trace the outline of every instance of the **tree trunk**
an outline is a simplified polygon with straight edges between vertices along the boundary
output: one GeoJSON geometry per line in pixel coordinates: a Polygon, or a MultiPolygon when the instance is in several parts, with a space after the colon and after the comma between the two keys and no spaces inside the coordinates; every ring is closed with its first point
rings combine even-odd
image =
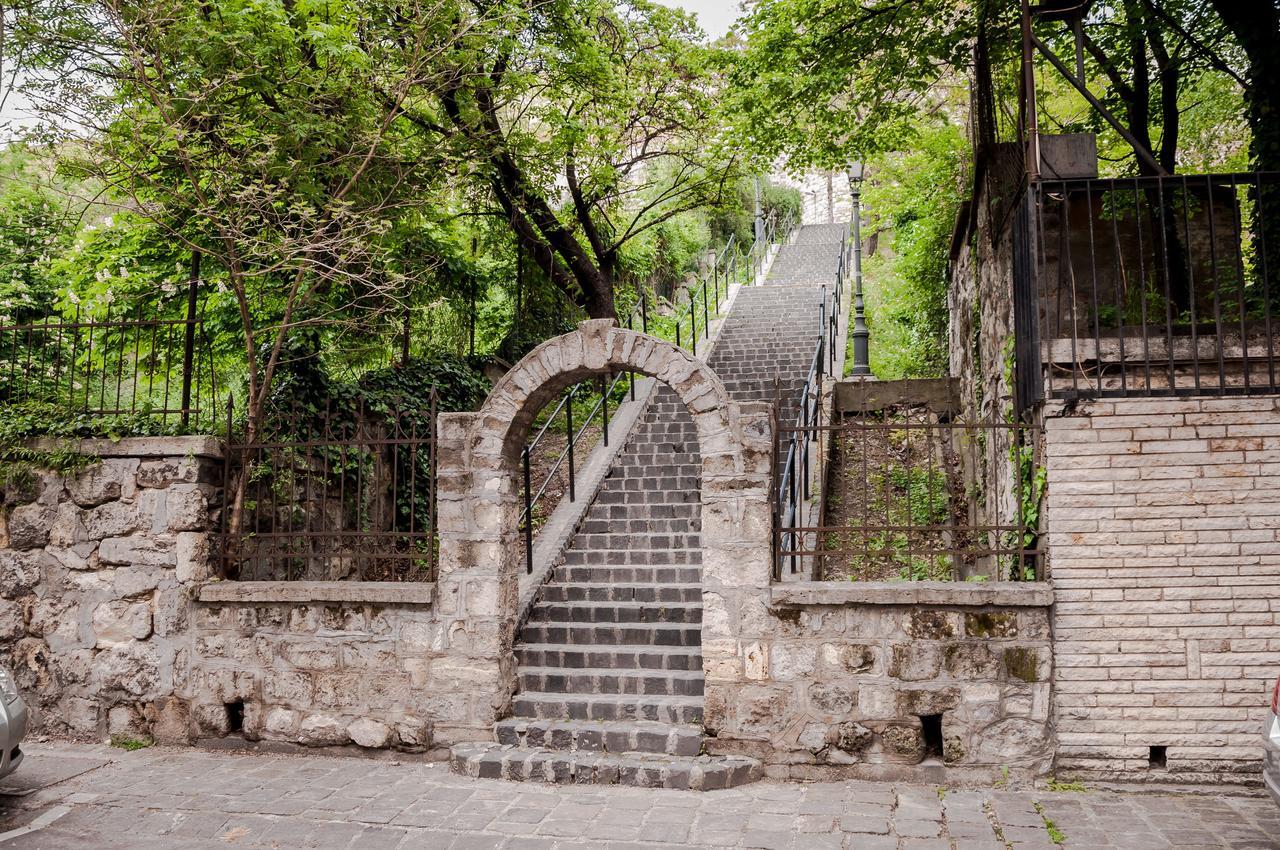
{"type": "MultiPolygon", "coordinates": [[[[1248,79],[1249,85],[1245,92],[1247,121],[1251,131],[1250,160],[1252,168],[1259,172],[1280,172],[1280,76],[1280,50],[1275,49],[1280,36],[1280,11],[1272,0],[1211,0],[1223,21],[1235,36],[1249,61],[1248,79]]],[[[1280,180],[1273,176],[1267,180],[1260,175],[1254,198],[1252,231],[1260,276],[1265,275],[1262,297],[1273,313],[1280,311],[1280,180]]]]}
{"type": "Polygon", "coordinates": [[[1212,0],[1213,5],[1223,21],[1235,36],[1249,61],[1249,86],[1246,92],[1247,118],[1251,132],[1251,161],[1255,170],[1280,171],[1280,84],[1280,51],[1275,48],[1280,35],[1280,11],[1272,0],[1212,0]]]}

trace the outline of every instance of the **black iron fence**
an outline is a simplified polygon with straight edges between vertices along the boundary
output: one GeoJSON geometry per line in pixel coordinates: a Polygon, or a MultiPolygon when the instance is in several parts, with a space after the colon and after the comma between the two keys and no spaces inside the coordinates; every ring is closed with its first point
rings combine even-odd
{"type": "Polygon", "coordinates": [[[148,415],[195,430],[215,428],[219,417],[219,392],[210,345],[204,325],[192,301],[185,319],[157,318],[152,307],[136,306],[130,311],[112,311],[109,304],[101,318],[83,315],[78,308],[71,316],[52,311],[37,321],[0,325],[0,404],[43,402],[71,412],[95,416],[148,415]]]}
{"type": "MultiPolygon", "coordinates": [[[[807,521],[795,512],[783,512],[775,526],[773,553],[775,578],[780,579],[785,569],[815,580],[901,581],[928,580],[1028,580],[1040,578],[1039,515],[1044,486],[1036,429],[1016,423],[955,421],[918,407],[847,413],[827,425],[814,424],[780,428],[778,439],[781,446],[798,442],[828,446],[829,459],[821,477],[821,493],[807,521]]],[[[810,497],[806,489],[780,465],[774,476],[774,493],[791,486],[791,504],[810,497]]]]}
{"type": "Polygon", "coordinates": [[[436,401],[433,393],[427,405],[379,406],[333,402],[318,411],[300,404],[269,411],[262,418],[261,433],[250,441],[236,436],[231,428],[235,415],[229,402],[226,471],[219,549],[223,577],[238,580],[315,580],[434,581],[436,564],[436,401]]]}
{"type": "Polygon", "coordinates": [[[1278,391],[1275,329],[1280,313],[1280,173],[1233,173],[1038,182],[1024,197],[1024,220],[1014,222],[1019,363],[1029,404],[1041,397],[1165,396],[1270,393],[1278,391]]]}
{"type": "MultiPolygon", "coordinates": [[[[800,540],[798,534],[807,524],[804,514],[813,496],[813,452],[822,428],[822,383],[825,375],[836,375],[837,364],[843,362],[836,351],[847,269],[848,238],[846,233],[842,238],[839,262],[832,289],[824,287],[819,308],[814,351],[803,385],[791,399],[775,396],[773,422],[775,437],[773,479],[770,495],[775,542],[773,573],[775,580],[780,580],[783,572],[783,560],[778,547],[796,548],[800,540]]],[[[791,572],[799,569],[798,560],[791,558],[791,572]]]]}

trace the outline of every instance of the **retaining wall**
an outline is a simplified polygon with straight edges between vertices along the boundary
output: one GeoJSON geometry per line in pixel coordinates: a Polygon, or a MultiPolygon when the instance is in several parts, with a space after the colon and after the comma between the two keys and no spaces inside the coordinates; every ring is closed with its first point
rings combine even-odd
{"type": "Polygon", "coordinates": [[[1058,599],[1054,619],[1056,667],[1055,712],[1059,738],[1058,771],[1126,780],[1178,781],[1255,780],[1261,757],[1261,734],[1280,661],[1280,401],[1273,397],[1120,400],[1048,408],[1045,431],[1048,472],[1047,528],[1050,557],[1058,599]],[[1163,764],[1153,747],[1163,747],[1163,764]]]}
{"type": "Polygon", "coordinates": [[[932,779],[950,775],[990,782],[1004,769],[1029,776],[1045,772],[1052,754],[1053,737],[1050,720],[1052,666],[1049,621],[1053,592],[1046,583],[900,583],[802,582],[773,586],[770,609],[754,612],[762,638],[745,649],[747,684],[733,687],[718,684],[714,667],[708,667],[706,723],[717,736],[712,751],[747,753],[763,760],[772,776],[811,779],[839,777],[932,779]],[[938,752],[925,725],[936,723],[938,752]]]}

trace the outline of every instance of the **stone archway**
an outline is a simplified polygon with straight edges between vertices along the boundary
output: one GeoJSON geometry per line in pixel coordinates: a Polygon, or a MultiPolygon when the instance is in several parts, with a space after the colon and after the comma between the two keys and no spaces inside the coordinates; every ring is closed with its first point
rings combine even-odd
{"type": "Polygon", "coordinates": [[[541,409],[569,385],[611,370],[629,370],[666,382],[687,405],[695,424],[701,456],[701,528],[703,551],[703,655],[708,687],[708,724],[716,713],[710,694],[717,684],[743,680],[747,640],[741,627],[751,611],[761,611],[768,591],[770,514],[768,496],[772,429],[766,403],[733,403],[719,378],[700,360],[666,341],[617,327],[613,320],[588,320],[575,331],[547,341],[526,356],[498,382],[478,412],[441,414],[438,421],[437,501],[440,554],[428,684],[444,693],[461,694],[440,717],[436,738],[442,742],[490,737],[490,724],[504,712],[515,686],[514,644],[518,585],[518,460],[531,424],[541,409]]]}

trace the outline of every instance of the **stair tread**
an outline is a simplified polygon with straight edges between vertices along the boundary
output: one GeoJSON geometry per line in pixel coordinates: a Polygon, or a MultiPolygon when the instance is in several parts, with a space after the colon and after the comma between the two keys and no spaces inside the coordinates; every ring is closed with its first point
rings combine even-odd
{"type": "MultiPolygon", "coordinates": [[[[519,669],[521,674],[589,675],[622,676],[638,676],[680,679],[694,681],[702,679],[704,675],[702,669],[690,670],[664,670],[648,668],[608,668],[594,667],[572,668],[557,666],[529,666],[521,665],[519,669]]],[[[550,693],[542,691],[534,691],[538,693],[550,693]]],[[[530,693],[528,690],[520,693],[530,693]]],[[[619,696],[613,694],[607,696],[619,696]]]]}
{"type": "MultiPolygon", "coordinates": [[[[643,644],[609,644],[605,645],[578,645],[567,650],[578,653],[595,651],[612,653],[627,652],[638,652],[688,655],[689,654],[701,654],[701,646],[678,646],[643,644]]],[[[540,652],[551,651],[566,651],[566,646],[560,643],[531,642],[517,642],[514,648],[540,652]]]]}
{"type": "Polygon", "coordinates": [[[637,720],[574,720],[523,718],[509,717],[496,722],[496,726],[504,726],[527,727],[534,726],[559,729],[610,731],[640,731],[660,733],[673,731],[702,735],[702,727],[697,724],[672,723],[661,721],[637,720]]]}
{"type": "Polygon", "coordinates": [[[746,756],[728,755],[719,756],[702,754],[689,756],[644,752],[569,751],[486,742],[456,744],[451,750],[450,765],[453,772],[483,778],[519,780],[532,779],[556,783],[616,785],[702,790],[722,789],[753,781],[760,777],[762,770],[759,761],[746,756]]]}
{"type": "MultiPolygon", "coordinates": [[[[702,602],[625,600],[585,600],[553,601],[539,601],[534,607],[549,605],[560,607],[569,606],[625,608],[645,609],[652,608],[689,610],[702,608],[702,602]]],[[[651,584],[633,584],[634,587],[674,586],[655,582],[651,584]]],[[[591,582],[564,583],[564,586],[591,586],[591,582]]],[[[673,623],[673,625],[687,625],[684,623],[673,623]]],[[[620,585],[611,584],[612,588],[620,585]]],[[[660,622],[652,625],[662,625],[660,622]]],[[[696,586],[685,584],[684,586],[696,586]]]]}
{"type": "Polygon", "coordinates": [[[561,692],[535,691],[519,691],[517,698],[528,698],[546,702],[605,702],[658,705],[701,706],[703,702],[703,695],[676,695],[616,694],[580,694],[561,692]]]}

